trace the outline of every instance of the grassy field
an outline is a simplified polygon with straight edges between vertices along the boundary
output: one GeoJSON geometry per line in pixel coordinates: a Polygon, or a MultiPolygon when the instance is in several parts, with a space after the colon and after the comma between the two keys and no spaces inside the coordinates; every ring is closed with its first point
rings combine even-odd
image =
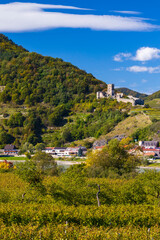
{"type": "Polygon", "coordinates": [[[160,167],[160,163],[151,163],[147,166],[152,167],[160,167]]]}
{"type": "Polygon", "coordinates": [[[125,136],[129,136],[135,132],[138,128],[143,128],[149,126],[151,123],[150,117],[147,115],[143,113],[140,113],[134,116],[131,116],[121,122],[115,127],[113,131],[112,131],[105,136],[110,137],[112,137],[116,135],[125,134],[125,136]]]}
{"type": "Polygon", "coordinates": [[[10,106],[6,104],[0,104],[0,119],[4,119],[3,114],[7,113],[9,115],[19,112],[22,112],[22,114],[26,115],[26,112],[27,114],[29,108],[27,108],[23,106],[15,106],[17,105],[13,106],[15,105],[11,106],[13,105],[10,106]]]}
{"type": "Polygon", "coordinates": [[[159,108],[160,110],[160,99],[153,99],[153,100],[146,102],[147,105],[148,103],[150,107],[153,108],[159,108]]]}
{"type": "Polygon", "coordinates": [[[149,117],[151,120],[154,119],[160,120],[160,109],[156,108],[135,108],[134,110],[132,109],[131,113],[143,113],[145,115],[149,116],[149,117]]]}
{"type": "Polygon", "coordinates": [[[21,157],[10,157],[0,156],[0,160],[5,160],[9,161],[14,160],[26,160],[29,158],[23,157],[19,156],[21,157]]]}

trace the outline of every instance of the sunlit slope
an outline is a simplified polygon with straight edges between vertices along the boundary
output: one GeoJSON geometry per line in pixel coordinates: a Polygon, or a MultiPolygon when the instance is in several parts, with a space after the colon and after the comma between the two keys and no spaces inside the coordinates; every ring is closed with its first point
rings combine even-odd
{"type": "Polygon", "coordinates": [[[138,115],[132,116],[129,117],[119,123],[118,124],[114,129],[114,130],[107,134],[106,136],[109,137],[114,137],[112,136],[124,134],[127,136],[130,136],[132,134],[139,128],[143,128],[148,126],[152,123],[149,116],[143,113],[139,113],[138,115]]]}

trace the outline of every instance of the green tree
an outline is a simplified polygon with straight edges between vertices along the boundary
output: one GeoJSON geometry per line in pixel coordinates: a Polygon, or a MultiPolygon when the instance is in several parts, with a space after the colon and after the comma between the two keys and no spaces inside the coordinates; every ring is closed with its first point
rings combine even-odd
{"type": "Polygon", "coordinates": [[[15,139],[14,138],[13,136],[9,134],[5,131],[1,131],[0,134],[0,146],[1,144],[3,148],[5,144],[9,144],[13,143],[15,139]]]}
{"type": "Polygon", "coordinates": [[[50,175],[57,175],[58,173],[57,164],[52,156],[48,154],[42,152],[38,152],[32,157],[32,161],[36,164],[38,171],[39,171],[43,174],[50,175]]]}
{"type": "Polygon", "coordinates": [[[109,142],[109,144],[100,151],[95,151],[88,155],[87,162],[87,167],[89,171],[89,173],[93,175],[94,176],[107,176],[110,170],[120,175],[124,174],[125,173],[129,173],[135,171],[137,164],[138,166],[139,161],[135,156],[129,155],[125,149],[121,145],[119,141],[115,139],[109,142]]]}
{"type": "Polygon", "coordinates": [[[32,185],[34,185],[38,184],[42,182],[42,176],[40,171],[38,170],[35,162],[31,160],[27,160],[23,163],[20,163],[17,165],[16,172],[22,179],[28,182],[32,185]]]}
{"type": "Polygon", "coordinates": [[[43,143],[37,143],[35,147],[36,151],[41,151],[45,149],[45,144],[43,143]]]}
{"type": "Polygon", "coordinates": [[[34,150],[34,146],[30,143],[27,142],[23,144],[21,148],[21,152],[23,153],[28,152],[31,154],[33,154],[34,150]]]}
{"type": "Polygon", "coordinates": [[[7,123],[9,127],[22,127],[23,125],[23,121],[24,123],[25,117],[21,114],[23,113],[18,112],[20,113],[16,113],[10,116],[7,123]]]}

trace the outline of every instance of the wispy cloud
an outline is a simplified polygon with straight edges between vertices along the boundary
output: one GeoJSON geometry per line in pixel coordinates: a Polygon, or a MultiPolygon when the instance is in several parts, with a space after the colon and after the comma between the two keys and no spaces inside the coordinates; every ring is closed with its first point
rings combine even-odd
{"type": "Polygon", "coordinates": [[[114,61],[121,62],[123,62],[125,60],[130,60],[144,62],[149,61],[155,59],[160,59],[160,49],[156,48],[146,47],[143,47],[139,48],[136,52],[135,56],[134,56],[130,53],[119,53],[114,56],[114,61]]]}
{"type": "Polygon", "coordinates": [[[123,14],[136,15],[142,14],[140,13],[142,12],[134,11],[123,11],[113,10],[110,12],[113,12],[123,14]]]}
{"type": "Polygon", "coordinates": [[[91,9],[86,8],[82,8],[71,6],[60,5],[46,4],[30,3],[12,2],[14,3],[5,4],[1,4],[0,6],[1,6],[5,9],[10,10],[14,10],[23,11],[42,9],[61,9],[78,10],[93,10],[91,9]]]}
{"type": "Polygon", "coordinates": [[[160,66],[155,67],[151,67],[139,66],[130,66],[132,67],[127,67],[126,70],[130,72],[140,73],[141,72],[156,73],[160,73],[160,66]]]}
{"type": "Polygon", "coordinates": [[[49,11],[49,9],[56,9],[85,10],[90,10],[88,9],[75,7],[73,6],[51,5],[47,4],[25,3],[18,2],[20,3],[0,4],[0,32],[19,32],[40,30],[56,28],[87,28],[95,30],[118,31],[152,31],[160,29],[160,27],[148,22],[148,19],[144,19],[135,17],[126,17],[111,15],[104,15],[82,14],[73,14],[57,12],[49,11]]]}
{"type": "Polygon", "coordinates": [[[132,54],[130,53],[120,53],[114,56],[114,61],[120,62],[124,62],[123,61],[131,58],[132,54]]]}
{"type": "Polygon", "coordinates": [[[142,82],[143,83],[147,83],[148,81],[146,79],[142,79],[141,83],[142,82]]]}
{"type": "MultiPolygon", "coordinates": [[[[160,73],[160,66],[153,67],[141,66],[135,65],[133,66],[126,67],[122,67],[118,68],[112,70],[117,71],[125,71],[137,73],[144,73],[144,72],[152,74],[150,73],[160,73]]],[[[147,80],[142,80],[145,81],[147,80]]]]}
{"type": "Polygon", "coordinates": [[[127,81],[125,80],[119,80],[119,83],[125,83],[127,81]]]}

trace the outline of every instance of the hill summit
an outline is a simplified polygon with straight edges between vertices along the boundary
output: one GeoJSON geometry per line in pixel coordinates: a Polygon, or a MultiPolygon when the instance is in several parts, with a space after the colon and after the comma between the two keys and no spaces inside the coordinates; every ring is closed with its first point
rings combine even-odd
{"type": "Polygon", "coordinates": [[[94,78],[92,74],[87,74],[87,73],[72,65],[71,63],[65,62],[62,59],[49,57],[45,57],[39,54],[33,52],[29,52],[21,46],[19,46],[14,43],[5,36],[0,34],[0,86],[6,86],[4,91],[1,93],[0,100],[5,103],[10,102],[18,104],[23,104],[34,105],[41,102],[48,103],[54,106],[64,103],[67,103],[71,101],[78,102],[82,99],[85,99],[87,94],[94,93],[106,85],[105,83],[94,78]]]}
{"type": "Polygon", "coordinates": [[[121,92],[126,95],[132,95],[134,97],[143,99],[143,100],[149,96],[146,94],[140,93],[132,90],[128,88],[117,88],[116,90],[119,92],[121,92]]]}

